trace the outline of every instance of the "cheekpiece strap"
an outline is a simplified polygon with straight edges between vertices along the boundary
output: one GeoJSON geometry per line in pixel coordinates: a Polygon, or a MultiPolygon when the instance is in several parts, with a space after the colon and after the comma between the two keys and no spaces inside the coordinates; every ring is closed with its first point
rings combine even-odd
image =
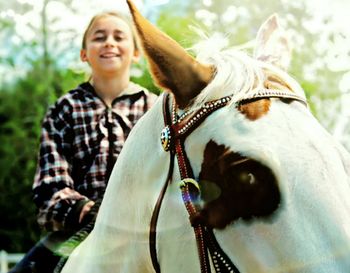
{"type": "MultiPolygon", "coordinates": [[[[194,216],[200,209],[198,205],[197,199],[200,193],[199,184],[195,181],[193,171],[185,150],[184,143],[186,137],[198,127],[210,114],[230,103],[231,97],[229,96],[213,101],[204,104],[202,108],[192,113],[186,113],[184,117],[176,121],[176,118],[170,116],[169,105],[169,95],[164,95],[163,110],[163,114],[165,123],[165,127],[161,134],[161,140],[164,150],[176,154],[177,160],[179,167],[181,179],[180,188],[185,206],[190,218],[194,216]]],[[[220,247],[211,229],[203,225],[199,224],[193,227],[196,240],[201,273],[211,273],[210,257],[213,263],[216,272],[226,273],[231,272],[235,273],[239,272],[226,254],[220,247]]],[[[172,112],[175,116],[174,108],[172,112]]]]}
{"type": "Polygon", "coordinates": [[[181,119],[177,122],[173,123],[174,118],[170,118],[169,105],[169,94],[165,94],[163,102],[163,114],[165,123],[165,127],[161,133],[161,140],[162,146],[165,151],[174,150],[175,140],[179,138],[184,139],[194,130],[212,113],[228,104],[231,100],[231,96],[227,96],[216,100],[205,103],[203,107],[196,111],[188,115],[187,114],[185,119],[181,119]]]}

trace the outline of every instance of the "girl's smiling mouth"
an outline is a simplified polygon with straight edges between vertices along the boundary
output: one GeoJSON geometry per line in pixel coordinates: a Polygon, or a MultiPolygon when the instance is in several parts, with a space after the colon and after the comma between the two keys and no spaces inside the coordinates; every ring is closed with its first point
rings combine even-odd
{"type": "Polygon", "coordinates": [[[100,55],[101,58],[109,58],[107,59],[111,58],[115,58],[120,57],[120,54],[119,54],[112,52],[107,52],[100,55]]]}

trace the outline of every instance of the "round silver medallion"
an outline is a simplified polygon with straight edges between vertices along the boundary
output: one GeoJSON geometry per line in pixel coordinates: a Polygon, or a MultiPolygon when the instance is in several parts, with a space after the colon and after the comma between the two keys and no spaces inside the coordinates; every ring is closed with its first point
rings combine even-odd
{"type": "Polygon", "coordinates": [[[169,151],[170,150],[171,140],[171,134],[169,126],[166,126],[161,132],[161,142],[162,146],[165,151],[169,151]]]}

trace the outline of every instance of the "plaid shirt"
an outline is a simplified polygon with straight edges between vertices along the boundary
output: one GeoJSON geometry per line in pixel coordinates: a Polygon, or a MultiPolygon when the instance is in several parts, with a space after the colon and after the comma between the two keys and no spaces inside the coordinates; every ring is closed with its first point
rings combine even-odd
{"type": "Polygon", "coordinates": [[[48,111],[42,126],[41,141],[38,164],[33,187],[34,195],[34,201],[39,209],[38,218],[38,223],[48,230],[62,230],[66,228],[65,223],[71,212],[80,200],[95,200],[102,198],[111,171],[116,160],[131,129],[141,117],[154,103],[156,96],[138,85],[131,83],[123,93],[113,101],[111,108],[107,107],[103,101],[98,97],[90,83],[83,83],[59,99],[48,111]]]}

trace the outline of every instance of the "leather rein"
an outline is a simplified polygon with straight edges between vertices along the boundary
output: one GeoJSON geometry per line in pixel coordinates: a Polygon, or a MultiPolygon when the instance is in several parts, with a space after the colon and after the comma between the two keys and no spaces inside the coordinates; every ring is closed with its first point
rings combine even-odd
{"type": "MultiPolygon", "coordinates": [[[[150,225],[149,246],[152,263],[156,273],[160,273],[160,266],[157,258],[156,241],[156,230],[158,218],[162,202],[168,186],[171,182],[174,167],[175,155],[176,155],[181,177],[180,187],[183,201],[189,216],[190,222],[193,217],[200,209],[198,202],[200,191],[199,185],[194,176],[193,171],[186,153],[184,145],[185,139],[189,135],[213,112],[225,106],[231,101],[232,97],[227,96],[220,99],[208,102],[198,110],[194,112],[188,112],[177,119],[175,100],[170,114],[169,109],[169,94],[165,93],[163,99],[163,114],[165,127],[162,131],[161,136],[161,142],[164,150],[170,153],[170,165],[166,181],[160,193],[153,212],[150,225]]],[[[211,263],[214,267],[216,273],[222,272],[237,273],[240,272],[223,250],[218,243],[213,232],[212,228],[199,224],[190,223],[193,228],[197,244],[201,273],[211,273],[211,263]],[[210,256],[211,262],[209,260],[210,256]]],[[[271,90],[265,90],[254,96],[245,98],[240,102],[258,98],[269,98],[274,97],[292,99],[300,101],[305,104],[307,104],[303,98],[288,92],[283,92],[271,90]]]]}

